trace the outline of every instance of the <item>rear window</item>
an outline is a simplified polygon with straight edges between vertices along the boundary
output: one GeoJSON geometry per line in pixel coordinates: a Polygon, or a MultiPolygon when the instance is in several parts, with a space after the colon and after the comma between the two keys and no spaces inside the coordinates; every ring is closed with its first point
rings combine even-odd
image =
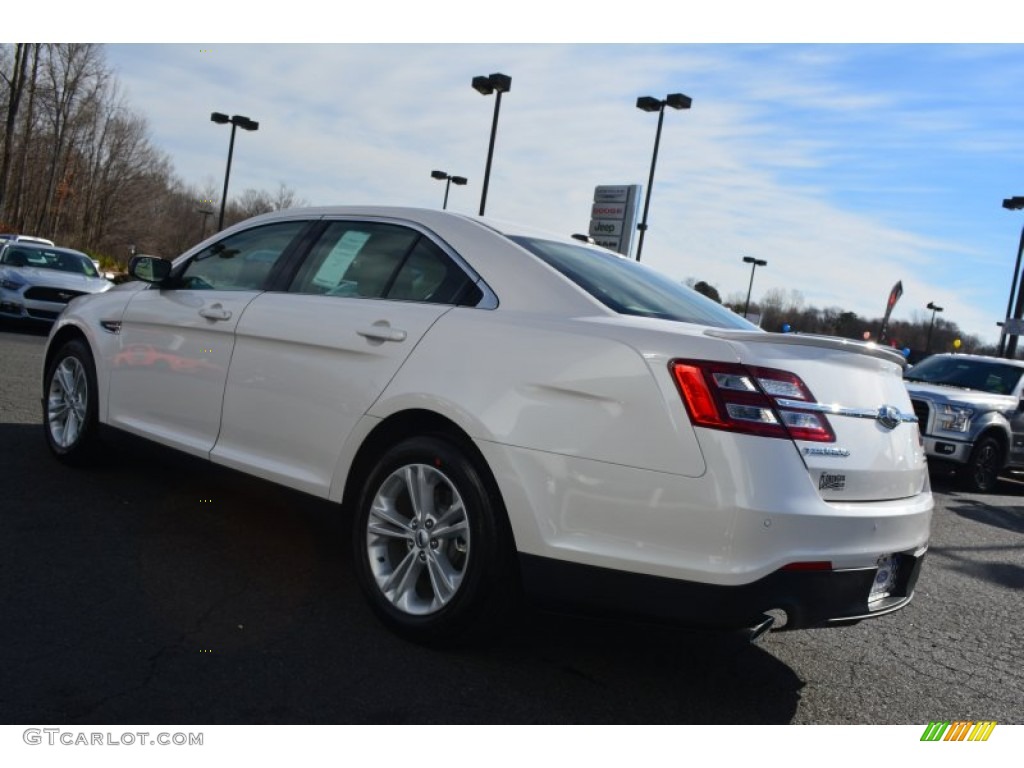
{"type": "Polygon", "coordinates": [[[511,240],[522,246],[618,314],[658,318],[715,327],[746,330],[758,330],[755,326],[725,307],[683,285],[633,261],[608,252],[582,246],[522,236],[510,236],[511,240]]]}

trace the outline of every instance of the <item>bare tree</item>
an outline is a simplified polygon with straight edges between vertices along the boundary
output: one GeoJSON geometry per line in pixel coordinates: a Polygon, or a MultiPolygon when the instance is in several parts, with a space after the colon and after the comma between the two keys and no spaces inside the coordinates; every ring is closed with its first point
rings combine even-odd
{"type": "Polygon", "coordinates": [[[0,158],[0,213],[4,210],[7,187],[15,142],[15,131],[18,112],[25,86],[31,44],[16,44],[9,76],[5,65],[0,71],[0,76],[7,92],[2,150],[0,158]]]}
{"type": "Polygon", "coordinates": [[[248,188],[233,200],[229,202],[226,212],[225,219],[229,225],[260,214],[306,205],[305,201],[297,198],[296,193],[283,182],[279,182],[278,189],[273,193],[253,188],[248,188]]]}

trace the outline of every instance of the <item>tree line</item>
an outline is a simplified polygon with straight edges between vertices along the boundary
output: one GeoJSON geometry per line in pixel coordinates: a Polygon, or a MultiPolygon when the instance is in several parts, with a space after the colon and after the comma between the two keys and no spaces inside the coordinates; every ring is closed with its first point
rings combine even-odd
{"type": "MultiPolygon", "coordinates": [[[[751,300],[749,312],[760,316],[760,326],[766,330],[828,335],[864,341],[866,333],[871,340],[878,341],[883,317],[865,318],[854,312],[835,307],[820,308],[807,305],[799,290],[774,288],[765,292],[760,301],[751,300]]],[[[974,354],[996,354],[996,345],[985,345],[978,336],[964,333],[955,322],[948,321],[937,315],[932,326],[932,313],[921,310],[913,312],[910,320],[889,320],[884,342],[901,350],[910,349],[909,360],[914,363],[928,352],[934,353],[955,351],[974,354]]],[[[733,292],[723,299],[716,288],[706,282],[691,278],[686,281],[690,287],[740,314],[744,311],[747,296],[741,292],[733,292]]]]}
{"type": "MultiPolygon", "coordinates": [[[[187,184],[175,174],[170,157],[152,144],[146,119],[128,105],[113,70],[107,64],[103,45],[19,43],[0,45],[0,107],[3,111],[0,127],[0,231],[36,235],[85,252],[111,266],[124,264],[132,246],[137,252],[174,256],[213,232],[220,196],[213,183],[187,184]]],[[[225,226],[259,213],[303,204],[283,182],[275,192],[249,189],[229,200],[225,212],[225,226]]]]}
{"type": "MultiPolygon", "coordinates": [[[[189,185],[176,175],[170,157],[152,144],[146,119],[130,107],[111,68],[107,65],[104,46],[96,44],[0,43],[0,231],[48,237],[59,244],[85,251],[109,268],[124,266],[130,251],[167,256],[177,255],[213,232],[219,207],[219,191],[215,181],[189,185]]],[[[877,339],[881,318],[866,319],[837,307],[807,307],[798,291],[773,290],[751,305],[766,330],[781,331],[786,324],[793,331],[863,339],[865,331],[877,339]]],[[[921,311],[910,321],[891,321],[886,337],[899,348],[909,347],[917,357],[929,346],[932,351],[951,350],[957,338],[963,352],[992,352],[977,337],[962,333],[957,325],[938,316],[927,342],[931,316],[921,311]]],[[[225,226],[261,213],[305,204],[282,182],[276,191],[248,189],[228,201],[225,212],[225,226]]],[[[690,279],[690,286],[741,313],[747,297],[739,292],[722,300],[714,286],[690,279]]]]}

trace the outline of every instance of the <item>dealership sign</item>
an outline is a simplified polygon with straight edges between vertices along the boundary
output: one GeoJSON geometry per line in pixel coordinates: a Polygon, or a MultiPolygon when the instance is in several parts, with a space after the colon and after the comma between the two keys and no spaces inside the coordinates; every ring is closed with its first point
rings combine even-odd
{"type": "Polygon", "coordinates": [[[596,186],[592,206],[589,233],[597,244],[626,256],[630,253],[633,235],[636,230],[637,204],[640,194],[640,185],[596,186]]]}

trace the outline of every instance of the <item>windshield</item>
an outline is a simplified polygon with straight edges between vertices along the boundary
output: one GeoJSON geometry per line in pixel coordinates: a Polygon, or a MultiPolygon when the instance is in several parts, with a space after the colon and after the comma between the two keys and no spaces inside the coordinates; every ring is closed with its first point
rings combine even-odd
{"type": "Polygon", "coordinates": [[[1019,367],[994,361],[975,359],[963,356],[947,357],[936,356],[924,360],[905,373],[904,380],[948,385],[995,394],[1009,394],[1014,391],[1024,369],[1019,367]]]}
{"type": "Polygon", "coordinates": [[[32,248],[9,246],[3,252],[1,263],[6,266],[17,267],[27,267],[43,269],[50,269],[98,278],[98,273],[92,261],[84,256],[73,252],[54,249],[32,248]]]}
{"type": "Polygon", "coordinates": [[[722,328],[757,330],[755,326],[723,306],[689,288],[629,259],[594,248],[522,236],[510,236],[511,240],[522,246],[586,291],[596,299],[619,314],[658,318],[722,328]]]}

